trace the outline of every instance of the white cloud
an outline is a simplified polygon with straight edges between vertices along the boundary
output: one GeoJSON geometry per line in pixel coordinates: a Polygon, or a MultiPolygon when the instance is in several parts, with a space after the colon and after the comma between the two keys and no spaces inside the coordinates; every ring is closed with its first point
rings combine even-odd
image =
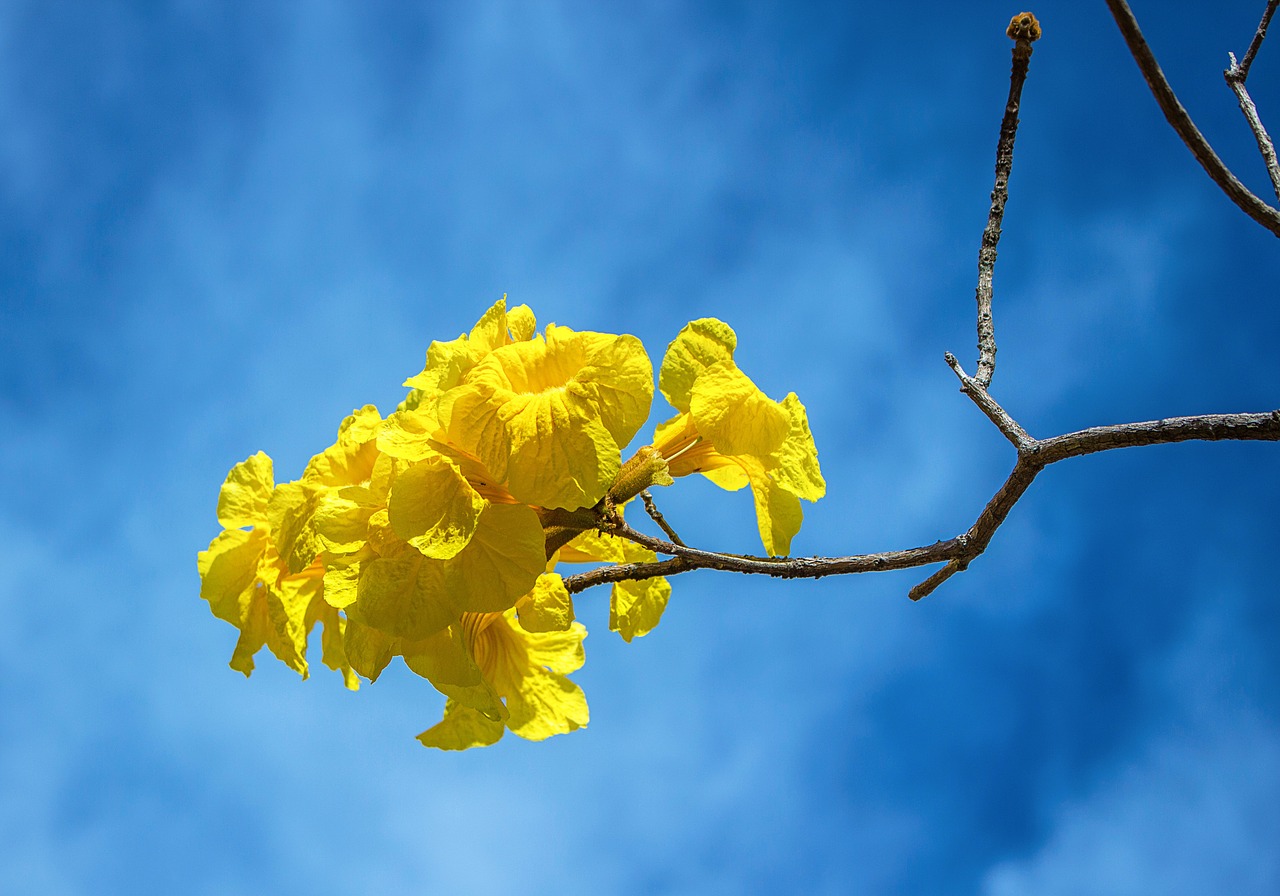
{"type": "Polygon", "coordinates": [[[1156,893],[1193,896],[1206,893],[1271,894],[1280,886],[1280,871],[1273,861],[1280,825],[1274,808],[1280,800],[1280,772],[1274,759],[1280,752],[1280,729],[1263,721],[1244,719],[1213,732],[1169,732],[1150,741],[1084,799],[1070,801],[1053,812],[1052,835],[1033,855],[1000,863],[987,874],[982,891],[986,896],[1050,896],[1085,893],[1118,896],[1156,893]]]}
{"type": "Polygon", "coordinates": [[[1149,675],[1176,711],[1105,769],[1080,795],[1042,806],[1049,833],[1031,854],[1002,861],[990,869],[983,883],[983,896],[1050,896],[1085,893],[1107,896],[1224,893],[1264,896],[1280,889],[1280,865],[1275,860],[1275,844],[1280,841],[1280,725],[1239,700],[1242,684],[1267,673],[1251,652],[1256,648],[1230,620],[1230,603],[1209,595],[1195,625],[1168,658],[1151,666],[1149,675]]]}

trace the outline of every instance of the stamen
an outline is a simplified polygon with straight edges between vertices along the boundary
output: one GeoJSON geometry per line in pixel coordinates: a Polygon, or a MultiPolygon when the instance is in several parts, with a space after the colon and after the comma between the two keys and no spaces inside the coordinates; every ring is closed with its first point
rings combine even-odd
{"type": "Polygon", "coordinates": [[[663,457],[669,462],[675,460],[698,444],[703,441],[703,437],[696,433],[675,444],[678,446],[672,453],[663,452],[663,457]]]}

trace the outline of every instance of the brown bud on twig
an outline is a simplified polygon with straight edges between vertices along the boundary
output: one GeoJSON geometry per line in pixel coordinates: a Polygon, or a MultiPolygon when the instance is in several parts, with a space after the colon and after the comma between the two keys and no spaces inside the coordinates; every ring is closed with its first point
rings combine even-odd
{"type": "Polygon", "coordinates": [[[1042,36],[1042,29],[1036,17],[1030,12],[1022,12],[1013,17],[1006,31],[1008,37],[1017,41],[1035,42],[1042,36]]]}

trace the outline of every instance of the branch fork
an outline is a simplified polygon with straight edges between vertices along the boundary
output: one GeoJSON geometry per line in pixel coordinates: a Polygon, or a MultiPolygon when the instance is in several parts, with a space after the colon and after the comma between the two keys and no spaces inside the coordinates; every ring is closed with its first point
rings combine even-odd
{"type": "MultiPolygon", "coordinates": [[[[1247,440],[1280,441],[1280,409],[1259,413],[1213,414],[1101,426],[1041,439],[1033,438],[992,396],[989,389],[995,366],[994,326],[991,311],[993,273],[1008,187],[1021,93],[1033,42],[1040,37],[1040,26],[1031,13],[1022,13],[1012,19],[1006,34],[1015,41],[1010,93],[998,140],[995,184],[979,254],[979,278],[976,292],[979,359],[975,376],[970,377],[951,352],[944,357],[967,396],[1017,451],[1013,469],[967,530],[951,538],[925,546],[840,557],[762,557],[706,551],[685,545],[660,513],[647,489],[637,490],[651,519],[662,529],[666,539],[643,534],[627,524],[613,504],[595,510],[591,525],[634,542],[669,559],[607,566],[569,576],[563,580],[570,594],[612,582],[668,576],[701,568],[785,578],[814,578],[945,564],[908,592],[913,601],[927,596],[953,575],[964,570],[987,549],[994,535],[1043,469],[1062,460],[1115,449],[1198,440],[1247,440]]],[[[1171,91],[1124,0],[1107,0],[1128,45],[1172,126],[1224,192],[1261,225],[1280,236],[1280,214],[1247,191],[1220,162],[1171,91]]],[[[1228,83],[1241,94],[1249,68],[1280,0],[1269,0],[1262,22],[1243,60],[1226,71],[1228,83]]],[[[1280,197],[1280,174],[1274,170],[1274,148],[1268,157],[1260,122],[1254,127],[1280,197]]],[[[570,522],[581,526],[581,516],[570,522]]]]}

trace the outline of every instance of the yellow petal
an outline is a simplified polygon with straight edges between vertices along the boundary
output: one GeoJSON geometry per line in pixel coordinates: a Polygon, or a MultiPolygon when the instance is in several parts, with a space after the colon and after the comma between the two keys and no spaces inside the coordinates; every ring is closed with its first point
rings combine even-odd
{"type": "Polygon", "coordinates": [[[394,656],[397,639],[379,630],[348,616],[343,632],[343,652],[352,669],[372,682],[376,680],[394,656]]]}
{"type": "Polygon", "coordinates": [[[361,564],[357,601],[347,607],[348,618],[375,628],[390,636],[411,639],[424,638],[447,627],[458,615],[445,584],[443,562],[425,559],[414,550],[397,557],[374,559],[361,564]]]}
{"type": "Polygon", "coordinates": [[[660,620],[670,597],[671,587],[665,578],[658,577],[650,579],[637,581],[622,581],[614,584],[610,604],[610,629],[619,633],[625,641],[629,642],[636,637],[642,637],[656,627],[660,620]]]}
{"type": "Polygon", "coordinates": [[[523,738],[539,740],[585,726],[588,721],[588,709],[582,690],[564,676],[583,665],[582,640],[587,633],[584,627],[575,622],[565,632],[529,633],[516,624],[510,612],[495,620],[477,636],[476,653],[482,669],[497,691],[505,698],[509,716],[506,726],[523,738]]]}
{"type": "Polygon", "coordinates": [[[503,735],[505,729],[502,723],[487,718],[477,711],[453,701],[447,701],[443,721],[418,735],[417,739],[425,746],[446,750],[462,750],[477,746],[486,746],[497,742],[503,735]]]}
{"type": "MultiPolygon", "coordinates": [[[[532,335],[536,324],[532,311],[522,304],[507,312],[505,296],[486,311],[469,333],[449,342],[432,342],[428,350],[427,363],[422,372],[403,383],[427,396],[448,390],[459,384],[468,371],[488,353],[512,341],[527,341],[532,335]]],[[[411,406],[419,406],[422,400],[420,396],[411,406]]]]}
{"type": "Polygon", "coordinates": [[[249,676],[254,667],[253,657],[264,644],[280,660],[306,678],[309,671],[305,657],[307,628],[306,615],[307,604],[319,594],[319,576],[306,575],[277,584],[258,578],[249,590],[250,600],[240,625],[241,633],[230,663],[231,667],[249,676]]]}
{"type": "Polygon", "coordinates": [[[327,667],[343,674],[345,688],[349,690],[359,690],[359,676],[352,667],[346,655],[344,642],[345,618],[335,609],[323,600],[313,600],[308,610],[308,629],[318,623],[323,626],[321,635],[322,661],[327,667]]]}
{"type": "Polygon", "coordinates": [[[477,711],[488,718],[500,722],[506,718],[507,711],[498,695],[484,679],[478,666],[466,648],[461,625],[454,625],[426,639],[405,646],[404,661],[413,672],[429,680],[434,687],[450,699],[477,711]]]}
{"type": "Polygon", "coordinates": [[[473,686],[482,682],[482,673],[465,646],[461,624],[457,623],[424,639],[406,644],[404,658],[407,666],[417,674],[429,680],[436,685],[473,686]]]}
{"type": "Polygon", "coordinates": [[[521,682],[521,690],[507,698],[509,717],[506,724],[514,733],[528,740],[539,741],[558,734],[567,733],[587,725],[590,713],[582,689],[566,677],[536,667],[529,670],[521,682]]]}
{"type": "Polygon", "coordinates": [[[728,464],[723,466],[700,470],[701,474],[719,487],[728,491],[737,491],[749,484],[749,478],[740,466],[733,464],[728,464]]]}
{"type": "Polygon", "coordinates": [[[686,411],[658,424],[655,428],[653,447],[668,458],[702,437],[691,415],[686,411]]]}
{"type": "Polygon", "coordinates": [[[374,512],[369,518],[368,541],[368,548],[375,553],[383,557],[392,557],[397,556],[407,551],[418,553],[395,533],[390,524],[388,513],[385,508],[374,512]]]}
{"type": "Polygon", "coordinates": [[[398,459],[388,455],[380,453],[374,465],[368,485],[369,497],[367,503],[384,505],[391,485],[397,473],[406,464],[398,459]]]}
{"type": "Polygon", "coordinates": [[[259,564],[270,543],[269,538],[263,530],[228,529],[218,535],[207,550],[198,555],[198,566],[201,576],[201,598],[206,600],[215,616],[238,627],[243,627],[248,614],[259,572],[259,564]]]}
{"type": "Polygon", "coordinates": [[[546,564],[543,531],[537,514],[528,506],[491,504],[484,509],[472,539],[460,553],[442,564],[451,601],[459,610],[471,612],[499,612],[514,606],[517,600],[531,590],[546,564]]]}
{"type": "Polygon", "coordinates": [[[439,427],[434,411],[434,402],[427,407],[420,406],[414,409],[400,410],[390,415],[384,422],[377,437],[376,444],[379,451],[409,461],[417,461],[436,454],[432,441],[439,427]]]}
{"type": "Polygon", "coordinates": [[[805,408],[794,393],[790,393],[781,404],[790,418],[790,428],[788,436],[777,455],[776,465],[771,472],[774,479],[791,493],[806,500],[815,501],[825,495],[825,483],[820,470],[815,444],[808,423],[805,408]]]}
{"type": "Polygon", "coordinates": [[[323,578],[313,575],[282,578],[276,587],[267,587],[265,595],[268,629],[264,639],[271,652],[286,665],[300,673],[305,679],[308,675],[308,665],[306,660],[307,638],[308,631],[307,614],[312,601],[319,598],[323,578]]]}
{"type": "Polygon", "coordinates": [[[462,336],[447,342],[433,341],[428,348],[426,363],[422,372],[406,380],[403,384],[429,395],[451,388],[459,383],[466,372],[473,366],[478,356],[469,343],[466,336],[462,336]]]}
{"type": "Polygon", "coordinates": [[[267,514],[276,550],[291,574],[300,573],[310,565],[324,548],[320,541],[314,525],[314,517],[319,494],[316,490],[300,482],[292,482],[276,486],[268,506],[267,514]]]}
{"type": "MultiPolygon", "coordinates": [[[[266,624],[249,624],[241,633],[228,666],[249,678],[255,667],[253,657],[260,650],[264,643],[264,639],[261,633],[266,629],[266,624]]],[[[264,617],[266,612],[265,605],[260,602],[256,605],[257,611],[256,615],[264,617]]]]}
{"type": "Polygon", "coordinates": [[[349,564],[331,564],[326,567],[323,582],[323,597],[325,602],[335,609],[343,609],[357,600],[361,564],[357,561],[349,564]]]}
{"type": "Polygon", "coordinates": [[[736,490],[746,484],[735,459],[720,453],[712,442],[699,431],[692,414],[685,412],[657,426],[653,448],[667,459],[667,471],[670,476],[679,477],[701,472],[720,486],[729,490],[736,490]]]}
{"type": "Polygon", "coordinates": [[[768,457],[781,447],[790,430],[791,418],[781,404],[770,399],[730,361],[716,363],[704,370],[692,388],[689,409],[699,432],[711,442],[719,453],[726,456],[768,457]]]}
{"type": "Polygon", "coordinates": [[[392,529],[427,557],[435,559],[449,559],[464,549],[474,535],[487,501],[473,489],[455,465],[442,456],[437,455],[409,466],[398,474],[390,491],[387,508],[392,529]]]}
{"type": "Polygon", "coordinates": [[[526,305],[522,304],[509,309],[507,313],[507,323],[513,341],[528,341],[532,338],[536,330],[536,319],[531,309],[526,305]]]}
{"type": "Polygon", "coordinates": [[[311,485],[339,486],[360,484],[368,480],[377,457],[376,437],[383,421],[375,405],[366,405],[345,418],[340,426],[337,440],[334,445],[312,458],[303,474],[302,481],[311,485]]]}
{"type": "Polygon", "coordinates": [[[489,308],[468,334],[468,342],[476,353],[480,355],[486,354],[508,343],[508,327],[505,296],[489,308]]]}
{"type": "Polygon", "coordinates": [[[220,523],[227,529],[251,526],[262,526],[266,524],[266,510],[274,484],[271,457],[260,451],[254,455],[232,468],[220,490],[217,514],[220,523]]]}
{"type": "Polygon", "coordinates": [[[548,669],[555,673],[565,675],[580,669],[584,663],[585,657],[582,643],[587,634],[585,627],[576,621],[566,630],[537,633],[522,633],[517,625],[513,627],[511,618],[506,618],[507,631],[513,634],[518,633],[527,659],[527,663],[535,667],[548,669]]]}
{"type": "Polygon", "coordinates": [[[577,369],[566,390],[597,414],[619,448],[628,444],[648,418],[653,396],[653,368],[642,344],[635,336],[576,331],[552,324],[547,327],[546,348],[548,361],[561,365],[578,364],[577,369]]]}
{"type": "Polygon", "coordinates": [[[760,535],[766,551],[770,556],[787,556],[790,551],[791,540],[800,529],[803,517],[803,512],[797,497],[774,481],[761,463],[751,458],[738,458],[750,478],[760,535]]]}
{"type": "Polygon", "coordinates": [[[519,624],[528,632],[567,631],[574,620],[574,609],[571,596],[565,587],[561,575],[554,573],[543,573],[526,599],[520,602],[517,609],[519,624]]]}
{"type": "Polygon", "coordinates": [[[369,518],[378,507],[369,500],[368,490],[354,488],[328,491],[317,497],[313,521],[319,545],[325,552],[349,553],[357,550],[366,542],[369,518]],[[358,497],[365,500],[352,500],[358,497]]]}
{"type": "Polygon", "coordinates": [[[575,509],[594,505],[605,493],[620,469],[619,448],[601,422],[578,407],[562,392],[536,396],[513,396],[503,409],[511,413],[506,426],[509,436],[507,488],[514,497],[522,502],[552,508],[575,509]]]}
{"type": "Polygon", "coordinates": [[[661,391],[671,405],[681,411],[689,411],[691,389],[705,369],[719,362],[731,360],[736,346],[736,334],[728,325],[714,318],[706,318],[689,322],[669,345],[660,370],[659,383],[661,391]]]}
{"type": "Polygon", "coordinates": [[[507,431],[502,408],[511,396],[506,392],[494,399],[493,390],[464,384],[443,394],[438,406],[439,420],[449,442],[476,456],[498,481],[505,481],[507,474],[507,464],[510,453],[510,437],[507,431]]]}

